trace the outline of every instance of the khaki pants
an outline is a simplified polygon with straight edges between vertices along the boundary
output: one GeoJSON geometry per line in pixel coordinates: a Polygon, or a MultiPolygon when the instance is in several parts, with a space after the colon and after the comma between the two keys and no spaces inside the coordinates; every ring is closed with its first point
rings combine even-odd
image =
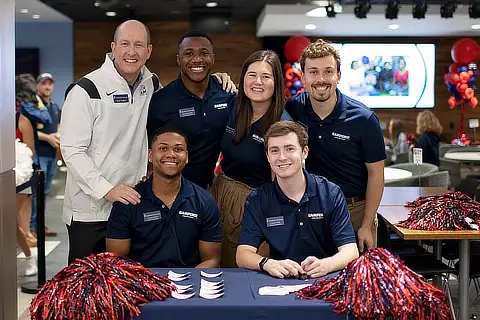
{"type": "MultiPolygon", "coordinates": [[[[220,219],[222,226],[222,242],[220,268],[237,268],[236,259],[236,251],[238,243],[238,239],[242,226],[245,202],[247,197],[253,189],[242,183],[228,177],[221,171],[209,189],[218,205],[220,213],[220,219]]],[[[259,248],[257,252],[260,255],[269,257],[269,246],[264,242],[259,248]]]]}
{"type": "MultiPolygon", "coordinates": [[[[359,201],[354,204],[348,204],[347,207],[350,213],[350,219],[355,232],[357,232],[360,227],[361,227],[364,215],[365,209],[365,201],[359,201]]],[[[374,247],[378,246],[377,245],[377,236],[378,220],[376,214],[375,217],[371,227],[374,243],[374,247]]]]}

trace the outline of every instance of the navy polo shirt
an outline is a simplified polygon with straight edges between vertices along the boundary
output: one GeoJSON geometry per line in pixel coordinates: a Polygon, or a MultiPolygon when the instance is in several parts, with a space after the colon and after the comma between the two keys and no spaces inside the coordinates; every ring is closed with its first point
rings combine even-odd
{"type": "Polygon", "coordinates": [[[377,115],[361,103],[343,94],[337,89],[338,100],[332,113],[322,120],[314,111],[311,104],[308,92],[301,93],[289,99],[286,104],[286,109],[295,121],[301,124],[308,130],[309,138],[309,154],[306,160],[306,169],[311,173],[325,177],[339,186],[347,198],[365,195],[367,186],[368,176],[366,163],[372,163],[384,160],[386,156],[383,136],[377,115]]]}
{"type": "MultiPolygon", "coordinates": [[[[237,181],[244,183],[253,188],[258,187],[263,184],[272,181],[271,169],[265,154],[264,139],[260,134],[261,124],[261,120],[263,117],[256,121],[251,125],[249,134],[236,145],[233,141],[233,136],[235,128],[236,114],[236,108],[231,113],[228,125],[226,128],[221,141],[221,148],[222,156],[221,167],[224,173],[229,177],[237,181]]],[[[293,120],[285,110],[281,116],[281,120],[293,120]]]]}
{"type": "MultiPolygon", "coordinates": [[[[46,134],[50,134],[58,132],[58,126],[60,122],[60,116],[61,118],[60,109],[57,104],[51,102],[49,103],[45,102],[42,98],[42,101],[49,113],[51,118],[51,122],[37,123],[37,130],[46,134]]],[[[49,143],[45,141],[39,140],[36,146],[37,155],[39,156],[52,158],[56,157],[56,148],[52,147],[49,143]]]]}
{"type": "Polygon", "coordinates": [[[189,161],[183,172],[185,178],[205,188],[213,182],[214,171],[220,152],[220,142],[234,104],[236,95],[223,91],[221,85],[214,76],[210,76],[208,87],[203,99],[187,91],[180,76],[153,95],[150,105],[147,126],[149,137],[158,128],[168,124],[177,127],[187,136],[188,142],[189,161]]]}
{"type": "Polygon", "coordinates": [[[199,187],[182,177],[181,189],[174,203],[170,209],[159,199],[155,196],[152,190],[152,176],[144,182],[138,184],[135,188],[141,195],[141,202],[136,205],[125,205],[119,202],[114,203],[108,222],[107,238],[116,239],[131,239],[130,258],[141,263],[146,267],[172,268],[183,267],[194,267],[201,263],[199,248],[199,241],[214,242],[221,242],[222,238],[218,207],[212,196],[205,190],[199,187]]]}
{"type": "Polygon", "coordinates": [[[322,177],[313,175],[304,171],[307,183],[305,193],[299,203],[289,199],[283,194],[276,180],[263,185],[252,192],[246,200],[242,230],[239,237],[238,245],[248,245],[258,248],[264,240],[270,245],[271,257],[278,260],[290,259],[299,263],[309,256],[314,256],[320,259],[333,256],[338,252],[338,247],[351,243],[357,243],[350,220],[350,216],[345,199],[339,187],[322,177]]]}

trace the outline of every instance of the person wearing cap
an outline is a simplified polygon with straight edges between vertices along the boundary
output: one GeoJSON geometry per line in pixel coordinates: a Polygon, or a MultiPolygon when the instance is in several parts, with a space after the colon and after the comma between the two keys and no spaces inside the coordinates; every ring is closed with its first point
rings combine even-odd
{"type": "MultiPolygon", "coordinates": [[[[54,88],[54,77],[49,73],[42,73],[37,78],[37,82],[36,86],[38,102],[39,106],[44,107],[49,111],[51,122],[40,122],[36,123],[38,139],[36,146],[35,163],[39,165],[40,169],[45,172],[45,183],[44,188],[45,192],[45,196],[50,192],[52,183],[56,173],[57,166],[56,161],[57,151],[59,147],[58,129],[60,121],[60,107],[55,103],[51,99],[54,88]]],[[[31,230],[36,232],[36,217],[37,213],[36,200],[36,192],[33,192],[32,203],[31,230]]],[[[45,228],[45,236],[54,236],[58,233],[45,228]]]]}

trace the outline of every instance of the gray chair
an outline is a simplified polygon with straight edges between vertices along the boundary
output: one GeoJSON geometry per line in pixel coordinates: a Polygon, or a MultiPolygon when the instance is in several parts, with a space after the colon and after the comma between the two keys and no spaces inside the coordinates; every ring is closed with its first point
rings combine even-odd
{"type": "Polygon", "coordinates": [[[395,164],[408,163],[409,161],[409,152],[403,152],[405,153],[400,153],[396,154],[396,157],[394,162],[395,164]]]}
{"type": "Polygon", "coordinates": [[[401,164],[396,164],[389,166],[389,168],[393,168],[405,170],[412,172],[413,176],[419,176],[433,173],[438,172],[439,168],[435,165],[427,163],[424,163],[417,165],[413,163],[399,163],[401,164]]]}
{"type": "Polygon", "coordinates": [[[440,158],[440,163],[439,170],[442,171],[448,171],[450,175],[450,183],[449,188],[457,188],[457,187],[460,183],[462,179],[461,176],[461,168],[460,161],[443,158],[440,158]]]}
{"type": "Polygon", "coordinates": [[[424,175],[419,177],[420,185],[422,187],[439,187],[448,188],[449,186],[449,175],[448,171],[439,171],[441,172],[437,172],[430,174],[424,175]]]}

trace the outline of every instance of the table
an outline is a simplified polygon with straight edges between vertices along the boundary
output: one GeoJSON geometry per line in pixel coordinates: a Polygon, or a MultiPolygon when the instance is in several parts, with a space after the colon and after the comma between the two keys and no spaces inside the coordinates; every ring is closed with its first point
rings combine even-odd
{"type": "Polygon", "coordinates": [[[391,205],[398,205],[402,206],[408,201],[412,201],[416,199],[421,196],[429,196],[446,193],[451,191],[445,188],[437,187],[385,187],[381,201],[380,206],[391,205]]]}
{"type": "MultiPolygon", "coordinates": [[[[135,319],[191,319],[200,320],[204,319],[213,320],[244,320],[253,319],[257,320],[268,319],[325,319],[330,320],[347,319],[347,315],[335,315],[333,311],[333,305],[319,300],[310,300],[296,299],[294,293],[287,296],[258,296],[258,289],[263,286],[288,285],[310,283],[315,283],[313,279],[303,281],[295,279],[275,279],[264,273],[242,269],[204,269],[205,271],[213,273],[223,270],[223,274],[219,277],[207,280],[216,282],[223,278],[225,286],[225,294],[222,298],[214,300],[206,300],[198,296],[200,281],[200,269],[172,269],[173,271],[181,273],[189,271],[193,273],[191,278],[177,284],[189,284],[193,283],[196,294],[193,298],[186,300],[177,300],[170,298],[164,301],[151,302],[141,307],[141,315],[135,319]]],[[[152,269],[158,273],[166,276],[169,269],[152,269]]]]}
{"type": "Polygon", "coordinates": [[[401,169],[385,167],[384,170],[384,176],[385,182],[390,181],[402,179],[410,177],[413,175],[411,171],[401,169]]]}
{"type": "Polygon", "coordinates": [[[395,232],[404,240],[435,240],[438,242],[442,240],[459,240],[460,244],[460,252],[459,283],[459,320],[467,320],[469,317],[468,313],[469,301],[470,245],[470,240],[480,240],[480,231],[433,231],[411,230],[402,228],[395,226],[395,223],[407,219],[409,213],[408,209],[403,206],[397,205],[399,206],[379,206],[378,213],[382,215],[395,232]]]}
{"type": "Polygon", "coordinates": [[[453,152],[448,152],[444,154],[444,158],[454,160],[465,161],[480,162],[480,152],[473,152],[471,151],[467,152],[455,151],[453,152]]]}

